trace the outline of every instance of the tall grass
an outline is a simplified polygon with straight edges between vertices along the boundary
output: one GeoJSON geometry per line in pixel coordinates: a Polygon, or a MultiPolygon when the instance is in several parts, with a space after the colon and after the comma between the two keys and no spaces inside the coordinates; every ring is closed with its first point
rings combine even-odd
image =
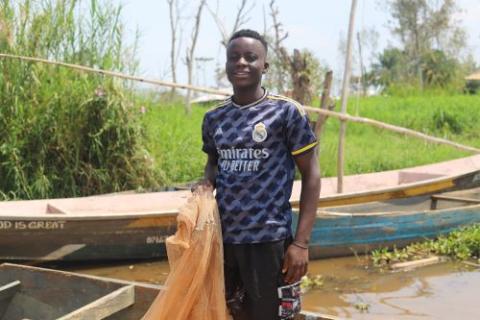
{"type": "MultiPolygon", "coordinates": [[[[134,188],[156,186],[156,180],[149,156],[145,148],[144,137],[137,109],[130,107],[127,88],[111,79],[93,75],[88,75],[52,66],[0,59],[0,193],[3,198],[38,198],[88,195],[134,188]]],[[[120,18],[122,9],[105,1],[49,0],[25,0],[17,1],[1,0],[0,5],[0,51],[21,55],[41,57],[118,71],[133,72],[136,66],[132,47],[126,47],[123,42],[123,26],[120,18]],[[87,15],[82,14],[88,6],[87,15]]]]}
{"type": "MultiPolygon", "coordinates": [[[[480,118],[480,100],[478,96],[450,95],[425,95],[402,97],[382,96],[357,99],[352,98],[348,107],[348,112],[409,128],[469,145],[480,147],[480,124],[475,120],[480,118]]],[[[155,160],[155,167],[163,171],[163,181],[168,183],[192,181],[202,176],[206,157],[201,151],[201,143],[200,128],[203,115],[209,108],[196,106],[191,117],[184,117],[181,105],[158,102],[149,104],[143,122],[146,128],[149,141],[148,148],[155,160]]],[[[407,137],[361,124],[348,123],[347,128],[345,173],[354,174],[397,169],[453,159],[471,155],[467,152],[460,151],[451,147],[431,144],[411,137],[407,137]]],[[[321,140],[321,152],[320,165],[323,176],[336,176],[338,133],[338,120],[331,118],[327,122],[321,140]]]]}

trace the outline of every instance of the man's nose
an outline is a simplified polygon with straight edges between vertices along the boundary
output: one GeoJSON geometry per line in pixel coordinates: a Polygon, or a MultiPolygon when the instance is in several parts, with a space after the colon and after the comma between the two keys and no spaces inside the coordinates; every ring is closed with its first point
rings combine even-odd
{"type": "Polygon", "coordinates": [[[247,63],[246,59],[242,56],[243,57],[240,57],[237,61],[237,65],[246,65],[247,63]]]}

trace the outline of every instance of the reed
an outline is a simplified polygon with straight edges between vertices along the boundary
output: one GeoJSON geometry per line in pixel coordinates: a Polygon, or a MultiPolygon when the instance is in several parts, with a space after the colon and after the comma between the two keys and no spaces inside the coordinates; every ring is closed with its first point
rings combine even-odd
{"type": "MultiPolygon", "coordinates": [[[[133,107],[132,94],[127,84],[96,75],[82,74],[68,69],[13,60],[0,59],[0,177],[0,196],[5,199],[81,196],[157,185],[157,177],[150,157],[145,148],[145,137],[137,110],[133,107]]],[[[104,1],[51,0],[1,0],[0,5],[0,53],[40,57],[122,72],[134,73],[137,65],[135,58],[135,44],[127,47],[124,42],[121,8],[104,1]]]]}

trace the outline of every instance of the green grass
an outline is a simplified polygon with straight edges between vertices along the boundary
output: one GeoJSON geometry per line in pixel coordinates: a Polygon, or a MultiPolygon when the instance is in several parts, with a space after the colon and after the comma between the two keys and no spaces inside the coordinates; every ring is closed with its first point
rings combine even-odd
{"type": "MultiPolygon", "coordinates": [[[[474,120],[480,118],[480,96],[450,95],[424,95],[412,97],[389,97],[385,96],[364,98],[357,101],[354,97],[350,100],[349,113],[356,116],[356,109],[359,116],[366,117],[409,128],[429,134],[480,148],[480,124],[474,120]]],[[[162,184],[182,183],[198,179],[202,176],[206,158],[201,149],[201,122],[207,107],[194,106],[192,116],[186,116],[181,103],[172,104],[151,102],[143,119],[149,141],[148,148],[155,162],[155,166],[162,174],[162,184]]],[[[347,128],[345,159],[345,174],[354,174],[390,170],[444,161],[470,155],[470,153],[461,151],[448,146],[431,144],[412,137],[408,137],[362,124],[348,123],[347,128]]],[[[320,164],[323,177],[336,176],[339,121],[333,118],[328,118],[321,140],[321,155],[320,164]]]]}
{"type": "Polygon", "coordinates": [[[201,125],[204,113],[209,109],[205,107],[193,106],[191,115],[187,116],[181,104],[156,103],[145,104],[146,110],[143,121],[148,139],[147,146],[154,161],[154,166],[158,170],[162,185],[169,185],[197,180],[203,175],[203,170],[207,156],[201,151],[202,146],[201,137],[201,125]]]}
{"type": "MultiPolygon", "coordinates": [[[[142,187],[150,188],[158,184],[144,146],[145,141],[139,115],[130,108],[130,92],[126,86],[112,78],[79,72],[44,64],[24,62],[18,60],[0,59],[0,177],[0,199],[25,199],[79,196],[111,192],[142,187]]],[[[88,2],[88,10],[80,10],[81,3],[76,0],[53,1],[47,0],[0,1],[0,51],[11,54],[46,58],[128,73],[135,65],[135,59],[131,57],[131,49],[123,43],[123,25],[120,20],[121,7],[110,5],[105,1],[92,0],[88,2]]]]}

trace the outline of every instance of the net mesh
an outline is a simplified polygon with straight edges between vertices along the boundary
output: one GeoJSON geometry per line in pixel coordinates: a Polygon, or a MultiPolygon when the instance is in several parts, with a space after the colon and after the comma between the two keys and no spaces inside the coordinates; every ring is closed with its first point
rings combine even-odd
{"type": "Polygon", "coordinates": [[[223,248],[221,230],[217,205],[211,191],[200,188],[180,211],[177,218],[177,231],[174,235],[167,238],[166,243],[170,272],[165,283],[166,289],[159,294],[144,317],[143,320],[184,320],[202,320],[206,319],[217,320],[230,319],[227,312],[224,289],[223,258],[223,248]]]}

